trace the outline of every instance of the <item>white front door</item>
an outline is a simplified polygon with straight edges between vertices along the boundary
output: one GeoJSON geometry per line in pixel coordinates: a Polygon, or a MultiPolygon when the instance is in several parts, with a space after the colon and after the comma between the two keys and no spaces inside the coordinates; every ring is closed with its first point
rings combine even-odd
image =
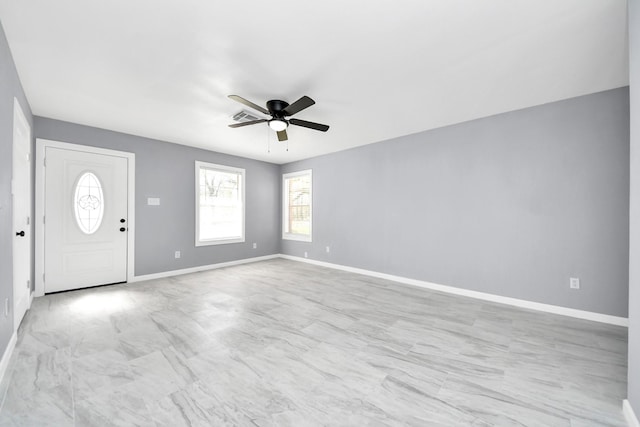
{"type": "Polygon", "coordinates": [[[14,331],[18,328],[29,306],[30,298],[31,252],[31,184],[31,129],[17,100],[14,97],[13,151],[12,182],[13,206],[13,221],[15,236],[13,243],[13,295],[14,331]]]}
{"type": "Polygon", "coordinates": [[[99,285],[123,282],[127,281],[128,183],[128,159],[124,157],[49,147],[45,148],[44,267],[44,291],[48,293],[99,285]]]}

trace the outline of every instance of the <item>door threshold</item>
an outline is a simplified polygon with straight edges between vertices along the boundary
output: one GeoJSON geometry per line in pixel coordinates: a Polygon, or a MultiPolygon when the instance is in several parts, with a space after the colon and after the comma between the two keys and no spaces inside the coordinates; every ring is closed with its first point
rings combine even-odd
{"type": "Polygon", "coordinates": [[[117,285],[129,283],[127,281],[123,281],[121,282],[117,282],[105,284],[88,286],[85,287],[66,290],[57,291],[53,292],[45,292],[45,295],[50,295],[67,293],[82,290],[90,289],[94,288],[98,288],[117,285]]]}

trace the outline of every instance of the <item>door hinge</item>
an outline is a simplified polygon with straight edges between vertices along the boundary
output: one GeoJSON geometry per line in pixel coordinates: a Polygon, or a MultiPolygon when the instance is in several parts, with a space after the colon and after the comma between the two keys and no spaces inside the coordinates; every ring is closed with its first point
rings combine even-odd
{"type": "Polygon", "coordinates": [[[27,280],[27,289],[30,289],[30,280],[27,280]]]}
{"type": "Polygon", "coordinates": [[[45,281],[45,274],[43,272],[42,278],[44,284],[45,281]]]}
{"type": "Polygon", "coordinates": [[[26,221],[26,225],[30,225],[30,218],[31,217],[27,216],[26,221]]]}
{"type": "Polygon", "coordinates": [[[43,166],[45,167],[47,166],[46,157],[44,157],[43,160],[43,166]]]}
{"type": "Polygon", "coordinates": [[[46,222],[46,219],[45,218],[47,217],[43,216],[43,224],[47,223],[46,222]]]}

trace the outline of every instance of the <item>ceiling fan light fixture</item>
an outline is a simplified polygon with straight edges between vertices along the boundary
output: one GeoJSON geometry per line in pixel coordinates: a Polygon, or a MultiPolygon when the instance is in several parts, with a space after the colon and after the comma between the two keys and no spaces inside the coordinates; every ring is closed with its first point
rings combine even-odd
{"type": "Polygon", "coordinates": [[[268,121],[269,127],[273,130],[277,132],[279,132],[285,130],[288,126],[288,124],[285,120],[281,119],[273,119],[268,121]]]}

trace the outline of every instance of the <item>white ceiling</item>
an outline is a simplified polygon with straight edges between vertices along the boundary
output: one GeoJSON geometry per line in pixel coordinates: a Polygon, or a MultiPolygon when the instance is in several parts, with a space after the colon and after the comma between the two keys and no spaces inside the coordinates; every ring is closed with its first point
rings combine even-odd
{"type": "Polygon", "coordinates": [[[307,1],[127,0],[0,0],[0,16],[33,114],[278,163],[284,163],[490,115],[628,85],[626,0],[445,0],[307,1]],[[288,153],[265,124],[233,129],[226,127],[242,106],[226,97],[234,93],[263,106],[268,99],[282,99],[291,103],[306,94],[318,103],[295,117],[327,124],[332,128],[326,133],[290,126],[288,153]]]}

